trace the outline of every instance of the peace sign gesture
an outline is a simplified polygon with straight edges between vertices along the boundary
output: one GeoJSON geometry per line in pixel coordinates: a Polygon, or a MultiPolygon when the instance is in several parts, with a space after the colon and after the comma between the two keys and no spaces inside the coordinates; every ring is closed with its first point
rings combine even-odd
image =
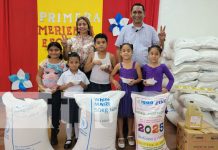
{"type": "Polygon", "coordinates": [[[66,35],[62,35],[62,39],[61,43],[63,47],[67,47],[67,40],[68,40],[66,35]]]}
{"type": "Polygon", "coordinates": [[[160,27],[160,32],[158,34],[160,42],[161,42],[165,41],[166,37],[166,35],[165,30],[166,26],[162,27],[161,25],[160,27]]]}

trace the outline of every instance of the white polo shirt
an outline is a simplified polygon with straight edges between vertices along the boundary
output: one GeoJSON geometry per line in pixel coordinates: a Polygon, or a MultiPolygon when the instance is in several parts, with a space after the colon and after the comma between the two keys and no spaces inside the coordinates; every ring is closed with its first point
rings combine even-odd
{"type": "MultiPolygon", "coordinates": [[[[84,73],[78,69],[77,73],[75,73],[75,74],[70,71],[70,69],[69,69],[63,73],[60,77],[57,83],[58,86],[61,86],[69,83],[70,82],[77,81],[81,81],[85,84],[88,85],[90,83],[88,79],[84,73]]],[[[70,87],[65,90],[64,91],[64,96],[69,97],[70,97],[74,98],[73,94],[80,93],[81,93],[85,90],[81,87],[83,86],[77,85],[73,85],[75,86],[70,87]]]]}

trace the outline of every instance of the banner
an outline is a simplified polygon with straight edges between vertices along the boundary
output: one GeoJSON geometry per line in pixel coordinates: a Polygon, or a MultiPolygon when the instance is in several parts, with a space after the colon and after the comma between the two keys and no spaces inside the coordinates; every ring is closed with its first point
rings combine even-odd
{"type": "Polygon", "coordinates": [[[77,18],[81,16],[85,16],[89,18],[90,21],[93,28],[94,34],[100,33],[102,30],[102,16],[103,4],[103,0],[79,0],[81,1],[71,0],[38,0],[38,55],[38,64],[47,57],[47,49],[46,49],[48,44],[53,41],[61,42],[62,36],[62,35],[66,35],[69,38],[76,35],[76,22],[77,18]]]}
{"type": "Polygon", "coordinates": [[[18,0],[20,1],[13,0],[0,0],[0,27],[0,51],[0,92],[12,90],[11,87],[12,83],[9,79],[10,75],[16,74],[20,68],[21,69],[30,75],[30,80],[33,86],[33,87],[26,90],[29,92],[38,90],[38,86],[35,79],[38,69],[38,64],[47,57],[47,45],[52,41],[56,41],[61,42],[62,35],[65,35],[69,38],[76,35],[75,34],[76,19],[81,16],[85,16],[89,18],[95,34],[103,32],[108,36],[108,44],[107,51],[111,52],[115,54],[116,50],[115,43],[117,36],[114,36],[111,31],[111,23],[109,23],[109,19],[114,19],[118,22],[117,26],[119,26],[118,16],[122,16],[122,18],[129,18],[131,24],[131,19],[130,14],[131,8],[134,3],[140,3],[145,6],[146,14],[144,21],[148,24],[157,27],[159,4],[159,0],[81,0],[79,1],[73,0],[18,0]]]}

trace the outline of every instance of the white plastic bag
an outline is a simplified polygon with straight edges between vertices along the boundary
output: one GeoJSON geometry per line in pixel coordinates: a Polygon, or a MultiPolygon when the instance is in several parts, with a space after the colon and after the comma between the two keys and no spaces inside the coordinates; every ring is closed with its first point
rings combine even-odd
{"type": "Polygon", "coordinates": [[[201,61],[218,63],[218,50],[211,50],[209,51],[201,51],[199,52],[201,59],[201,61]]]}
{"type": "Polygon", "coordinates": [[[169,47],[165,49],[164,49],[163,53],[163,57],[170,60],[174,58],[174,49],[172,49],[169,47]]]}
{"type": "Polygon", "coordinates": [[[197,64],[192,62],[193,63],[183,63],[177,66],[173,65],[172,66],[172,72],[175,74],[183,72],[198,72],[200,69],[200,65],[197,64]]]}
{"type": "Polygon", "coordinates": [[[200,67],[200,71],[205,71],[214,72],[218,72],[218,63],[209,62],[205,62],[200,61],[196,62],[200,67]]]}
{"type": "Polygon", "coordinates": [[[201,59],[201,56],[199,52],[192,49],[178,49],[180,50],[175,50],[175,52],[174,65],[176,66],[185,62],[193,62],[198,60],[201,59]]]}
{"type": "Polygon", "coordinates": [[[208,82],[218,81],[218,72],[202,72],[204,73],[199,73],[198,79],[199,81],[208,82]]]}
{"type": "Polygon", "coordinates": [[[78,140],[73,150],[115,150],[116,126],[117,128],[117,116],[119,103],[120,99],[124,96],[125,92],[123,91],[109,91],[99,94],[75,94],[75,98],[78,105],[81,109],[81,114],[78,140]]]}
{"type": "Polygon", "coordinates": [[[215,128],[217,128],[218,130],[218,125],[214,122],[213,118],[210,112],[203,112],[203,120],[208,123],[215,128]]]}
{"type": "Polygon", "coordinates": [[[135,116],[135,128],[136,148],[138,150],[149,150],[153,149],[164,150],[168,150],[165,140],[164,135],[164,120],[167,98],[168,100],[169,93],[157,95],[156,96],[152,95],[149,96],[150,92],[143,92],[143,95],[135,94],[137,93],[132,93],[131,96],[133,100],[133,109],[135,116]],[[147,96],[142,96],[144,95],[149,95],[147,96]]]}
{"type": "Polygon", "coordinates": [[[166,115],[167,119],[176,126],[177,126],[177,124],[178,122],[183,120],[176,110],[170,105],[167,105],[167,109],[168,111],[166,115]]]}
{"type": "Polygon", "coordinates": [[[147,82],[145,83],[151,85],[155,85],[157,82],[154,78],[150,78],[143,81],[147,82]]]}
{"type": "Polygon", "coordinates": [[[181,103],[180,105],[180,101],[179,103],[175,98],[172,102],[172,105],[173,107],[181,117],[183,119],[185,119],[185,114],[183,113],[187,110],[186,109],[181,103]]]}
{"type": "Polygon", "coordinates": [[[218,104],[212,100],[212,99],[207,96],[198,94],[182,94],[184,95],[180,95],[179,99],[180,103],[182,103],[187,109],[187,105],[190,101],[194,101],[194,103],[196,103],[202,110],[203,111],[218,111],[218,104]]]}
{"type": "Polygon", "coordinates": [[[214,89],[218,88],[218,81],[212,81],[214,82],[210,81],[212,82],[200,82],[197,84],[197,88],[209,88],[214,89]]]}
{"type": "Polygon", "coordinates": [[[201,45],[199,45],[201,44],[194,39],[182,38],[175,40],[174,44],[173,48],[174,46],[174,49],[184,49],[191,48],[189,49],[199,50],[201,45]]]}
{"type": "Polygon", "coordinates": [[[182,72],[177,74],[173,77],[175,77],[175,81],[181,83],[182,82],[186,82],[196,80],[198,78],[199,74],[198,72],[182,72]]]}
{"type": "Polygon", "coordinates": [[[211,112],[211,115],[215,124],[218,126],[218,111],[215,111],[211,112]]]}
{"type": "Polygon", "coordinates": [[[7,150],[42,150],[51,150],[53,149],[50,144],[48,137],[47,122],[47,104],[43,99],[35,100],[27,98],[23,100],[18,99],[13,96],[10,92],[4,94],[2,98],[3,102],[6,107],[6,116],[7,116],[5,132],[4,140],[5,148],[7,150]]]}
{"type": "Polygon", "coordinates": [[[205,48],[210,49],[208,48],[213,49],[218,49],[218,38],[216,37],[210,36],[208,37],[200,37],[196,39],[196,42],[199,43],[201,48],[205,48]]]}

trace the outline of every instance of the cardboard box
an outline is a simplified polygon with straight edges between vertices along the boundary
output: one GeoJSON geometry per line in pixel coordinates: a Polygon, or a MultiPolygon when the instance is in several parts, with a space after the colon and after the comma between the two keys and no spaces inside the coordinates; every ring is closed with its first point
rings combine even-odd
{"type": "Polygon", "coordinates": [[[187,129],[183,126],[185,126],[185,122],[179,122],[177,126],[177,149],[180,150],[218,150],[218,130],[214,128],[208,124],[204,122],[203,121],[202,129],[200,130],[195,130],[187,129]]]}

